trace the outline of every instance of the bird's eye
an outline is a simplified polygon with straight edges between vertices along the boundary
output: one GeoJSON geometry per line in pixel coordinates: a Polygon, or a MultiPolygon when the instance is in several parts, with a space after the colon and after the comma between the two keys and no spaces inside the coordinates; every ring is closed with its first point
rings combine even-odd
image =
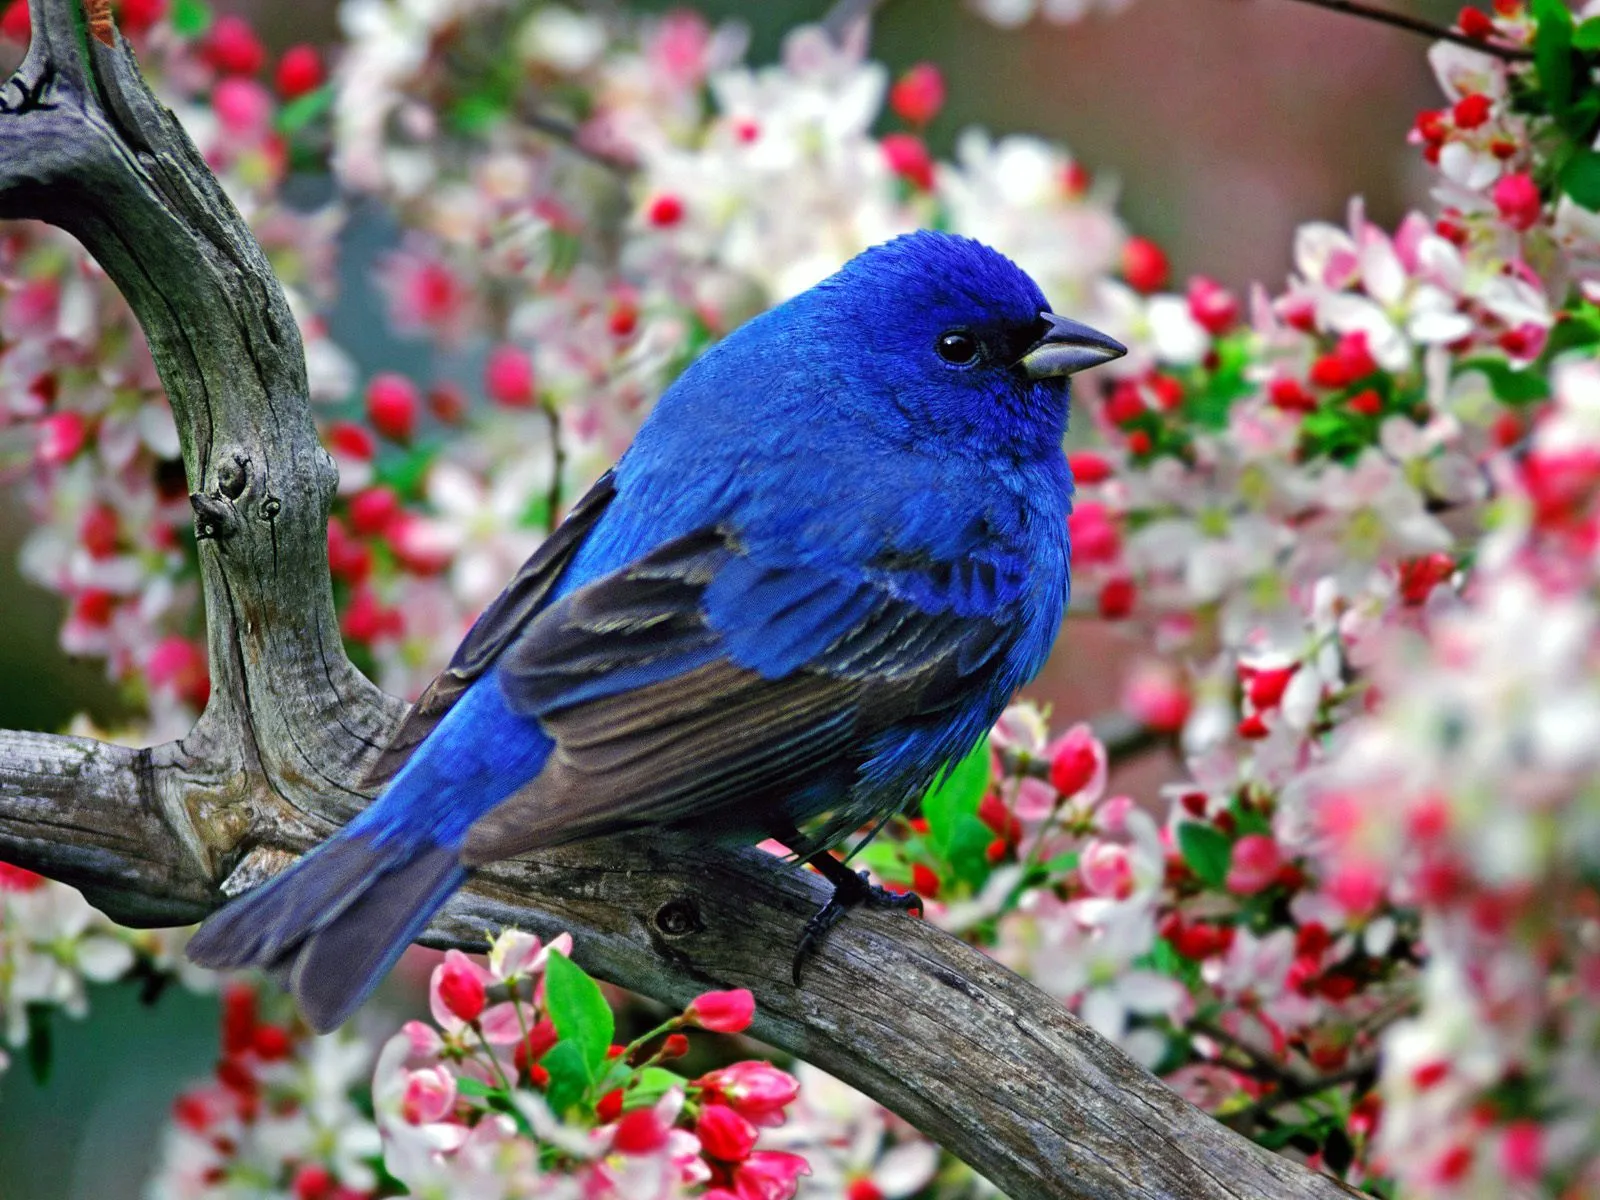
{"type": "Polygon", "coordinates": [[[941,334],[936,343],[937,352],[944,361],[953,365],[969,365],[978,357],[980,346],[976,338],[970,333],[959,330],[952,330],[941,334]]]}

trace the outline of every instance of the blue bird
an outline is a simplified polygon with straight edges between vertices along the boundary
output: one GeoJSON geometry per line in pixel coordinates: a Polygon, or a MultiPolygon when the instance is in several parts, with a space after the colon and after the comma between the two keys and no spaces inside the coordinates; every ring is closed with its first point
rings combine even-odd
{"type": "Polygon", "coordinates": [[[349,1017],[474,867],[536,849],[650,827],[733,842],[775,837],[835,883],[835,899],[807,930],[809,942],[869,889],[827,851],[854,830],[906,808],[983,737],[1011,696],[1044,665],[1067,603],[1071,482],[1063,451],[1069,375],[1125,353],[1113,339],[1053,314],[1036,283],[1006,257],[974,240],[923,230],[867,250],[820,284],[741,326],[695,362],[662,397],[630,446],[488,608],[396,734],[369,778],[388,785],[372,805],[289,871],[210,916],[188,946],[192,960],[211,967],[263,966],[285,980],[310,1024],[327,1031],[349,1017]]]}

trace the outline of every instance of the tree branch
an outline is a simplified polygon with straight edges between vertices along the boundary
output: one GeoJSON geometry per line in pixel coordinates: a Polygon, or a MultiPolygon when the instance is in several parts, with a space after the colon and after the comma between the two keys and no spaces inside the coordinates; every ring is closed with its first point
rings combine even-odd
{"type": "MultiPolygon", "coordinates": [[[[75,233],[121,288],[145,329],[179,426],[196,515],[213,679],[212,699],[194,731],[180,741],[141,752],[80,739],[0,732],[0,857],[78,886],[114,918],[136,926],[191,921],[288,864],[367,802],[356,785],[405,708],[357,673],[344,656],[332,605],[324,535],[336,474],[312,427],[300,336],[263,253],[170,113],[151,96],[99,0],[88,22],[74,0],[30,0],[35,44],[0,96],[0,216],[42,218],[75,233]]],[[[822,884],[754,850],[671,849],[658,839],[540,855],[487,868],[428,931],[433,944],[479,947],[495,925],[574,933],[580,962],[603,977],[676,1006],[708,986],[747,985],[759,999],[757,1034],[859,1087],[925,1130],[1018,1200],[1088,1197],[1317,1198],[1355,1194],[1339,1183],[1258,1148],[1192,1108],[1048,997],[952,936],[897,914],[861,912],[832,934],[797,989],[789,981],[791,947],[822,896],[822,884]]]]}
{"type": "Polygon", "coordinates": [[[1533,51],[1518,47],[1484,41],[1433,23],[1356,0],[1297,0],[1301,3],[1391,26],[1437,40],[1449,41],[1507,61],[1533,61],[1533,51]]]}

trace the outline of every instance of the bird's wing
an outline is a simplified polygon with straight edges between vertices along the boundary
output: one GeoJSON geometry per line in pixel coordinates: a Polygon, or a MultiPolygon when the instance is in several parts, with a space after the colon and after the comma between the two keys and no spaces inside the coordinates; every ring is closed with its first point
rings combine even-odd
{"type": "Polygon", "coordinates": [[[652,825],[716,816],[718,810],[831,764],[889,726],[938,711],[967,696],[978,674],[992,669],[1011,636],[1005,622],[920,608],[888,579],[800,566],[760,566],[725,531],[708,530],[668,543],[631,565],[575,592],[540,613],[503,653],[495,669],[511,708],[538,721],[556,745],[541,774],[472,827],[462,856],[467,865],[482,864],[536,848],[652,825]]]}
{"type": "Polygon", "coordinates": [[[598,480],[551,535],[537,549],[502,593],[481,614],[445,669],[429,684],[364,778],[363,790],[374,790],[388,782],[463,695],[547,601],[561,575],[615,496],[614,476],[609,471],[598,480]]]}

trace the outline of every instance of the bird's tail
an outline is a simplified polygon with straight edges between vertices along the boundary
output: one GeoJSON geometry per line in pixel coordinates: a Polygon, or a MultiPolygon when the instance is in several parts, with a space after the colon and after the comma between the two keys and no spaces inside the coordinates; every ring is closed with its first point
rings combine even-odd
{"type": "Polygon", "coordinates": [[[325,843],[277,878],[232,902],[206,920],[188,944],[187,954],[197,964],[219,969],[255,966],[271,972],[290,990],[307,1022],[321,1033],[337,1027],[357,1009],[446,900],[468,877],[455,846],[348,830],[325,843]]]}

